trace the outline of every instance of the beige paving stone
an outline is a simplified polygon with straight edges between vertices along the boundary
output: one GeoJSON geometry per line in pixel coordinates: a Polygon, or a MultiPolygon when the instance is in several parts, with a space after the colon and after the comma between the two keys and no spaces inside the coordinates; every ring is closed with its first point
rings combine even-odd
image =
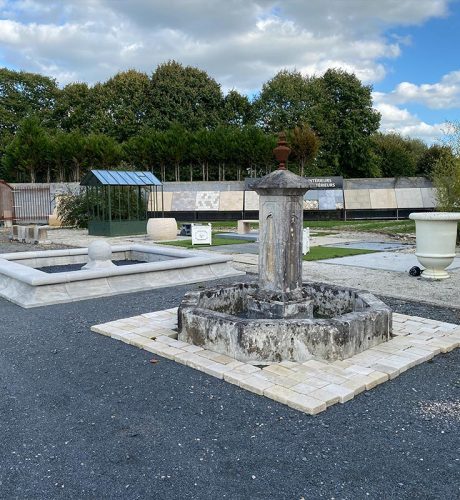
{"type": "Polygon", "coordinates": [[[356,373],[364,375],[368,375],[374,371],[373,369],[366,366],[364,366],[355,364],[350,366],[344,370],[347,374],[352,374],[356,373]]]}
{"type": "Polygon", "coordinates": [[[283,404],[287,404],[288,399],[294,397],[296,393],[292,390],[288,388],[278,385],[274,385],[264,390],[263,395],[271,399],[283,404]]]}
{"type": "Polygon", "coordinates": [[[188,352],[196,353],[203,350],[201,347],[189,344],[187,347],[183,347],[182,350],[188,352]]]}
{"type": "Polygon", "coordinates": [[[199,355],[200,356],[223,364],[228,363],[235,360],[232,358],[210,350],[204,349],[198,353],[199,355]]]}
{"type": "Polygon", "coordinates": [[[322,362],[315,360],[309,360],[305,362],[304,361],[303,366],[310,368],[317,369],[321,369],[326,367],[329,366],[327,362],[322,362]]]}
{"type": "Polygon", "coordinates": [[[348,389],[353,390],[354,394],[356,395],[366,390],[366,381],[363,375],[356,374],[354,377],[350,378],[345,382],[341,384],[340,385],[348,389]]]}
{"type": "Polygon", "coordinates": [[[95,325],[91,327],[91,331],[106,336],[110,336],[111,334],[109,328],[104,325],[95,325]]]}
{"type": "Polygon", "coordinates": [[[385,364],[399,368],[401,374],[408,369],[417,365],[418,364],[416,360],[410,356],[405,356],[401,354],[393,355],[388,357],[383,361],[385,364]]]}
{"type": "Polygon", "coordinates": [[[300,382],[299,381],[292,377],[278,377],[273,381],[278,385],[287,388],[291,388],[292,386],[296,385],[300,382]]]}
{"type": "Polygon", "coordinates": [[[257,367],[250,364],[243,364],[243,366],[241,366],[235,369],[236,372],[246,374],[254,374],[262,371],[261,369],[257,367]]]}
{"type": "Polygon", "coordinates": [[[369,390],[386,381],[389,380],[389,375],[381,372],[376,371],[371,374],[364,376],[364,377],[366,381],[366,390],[369,390]]]}
{"type": "Polygon", "coordinates": [[[271,365],[266,367],[262,370],[265,372],[271,372],[282,377],[287,377],[291,376],[295,373],[294,372],[287,368],[283,366],[277,365],[271,365]]]}
{"type": "Polygon", "coordinates": [[[239,382],[239,386],[242,388],[263,396],[264,391],[274,385],[273,383],[255,374],[243,379],[239,382]]]}
{"type": "Polygon", "coordinates": [[[327,406],[324,402],[310,396],[298,393],[295,393],[293,396],[288,398],[287,401],[288,406],[292,408],[309,414],[314,415],[326,410],[327,406]]]}
{"type": "Polygon", "coordinates": [[[132,334],[128,332],[122,332],[118,333],[112,333],[111,336],[114,340],[120,340],[124,342],[129,344],[129,339],[133,337],[134,334],[132,334]]]}
{"type": "Polygon", "coordinates": [[[215,377],[221,379],[223,379],[223,374],[232,370],[232,368],[227,365],[225,365],[218,363],[213,362],[207,366],[202,367],[201,371],[202,371],[207,374],[215,377]]]}
{"type": "Polygon", "coordinates": [[[393,379],[400,375],[400,370],[397,368],[393,366],[387,365],[384,364],[383,360],[382,363],[376,363],[370,366],[374,371],[378,371],[384,373],[386,373],[389,377],[389,379],[393,379]]]}
{"type": "Polygon", "coordinates": [[[177,349],[181,349],[189,346],[189,344],[175,339],[168,336],[158,336],[155,341],[163,343],[169,346],[177,348],[177,349]]]}
{"type": "Polygon", "coordinates": [[[325,387],[318,389],[317,389],[309,394],[309,396],[319,400],[325,403],[327,407],[331,406],[339,402],[340,398],[338,394],[327,390],[325,385],[325,387]]]}
{"type": "Polygon", "coordinates": [[[196,354],[191,352],[186,352],[181,350],[181,352],[180,352],[174,356],[174,361],[188,366],[192,368],[196,368],[197,361],[199,362],[200,360],[196,354]]]}
{"type": "Polygon", "coordinates": [[[223,376],[223,377],[226,382],[234,384],[239,386],[240,382],[244,379],[252,376],[252,374],[246,373],[242,373],[235,370],[230,370],[232,371],[225,372],[223,376]]]}
{"type": "Polygon", "coordinates": [[[285,361],[281,361],[278,365],[289,369],[294,369],[299,366],[302,366],[301,363],[294,362],[286,360],[285,361]]]}
{"type": "Polygon", "coordinates": [[[459,342],[454,339],[450,339],[447,337],[443,337],[445,338],[441,338],[433,339],[428,341],[428,344],[432,346],[439,347],[443,353],[446,353],[451,351],[459,346],[459,342]]]}
{"type": "Polygon", "coordinates": [[[321,376],[319,374],[318,377],[310,376],[306,378],[301,380],[301,382],[312,386],[316,388],[321,388],[329,384],[327,383],[330,383],[326,381],[319,377],[321,376]]]}
{"type": "Polygon", "coordinates": [[[144,348],[148,351],[163,357],[173,360],[175,356],[181,352],[180,350],[162,343],[160,342],[152,341],[144,348]]]}
{"type": "Polygon", "coordinates": [[[295,385],[291,387],[292,390],[299,393],[304,394],[308,394],[318,389],[318,387],[316,387],[307,383],[302,382],[295,385]]]}
{"type": "Polygon", "coordinates": [[[341,385],[334,384],[330,384],[321,389],[322,390],[327,391],[338,396],[341,403],[345,403],[353,398],[355,394],[354,390],[341,385]]]}

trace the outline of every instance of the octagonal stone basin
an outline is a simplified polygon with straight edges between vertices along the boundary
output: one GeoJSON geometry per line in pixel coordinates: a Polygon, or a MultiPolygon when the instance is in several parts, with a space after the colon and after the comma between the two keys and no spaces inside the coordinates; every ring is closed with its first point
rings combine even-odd
{"type": "Polygon", "coordinates": [[[248,296],[257,292],[258,285],[240,283],[233,285],[186,293],[178,311],[179,340],[215,351],[245,362],[279,362],[283,360],[302,362],[315,358],[329,360],[343,360],[390,339],[392,330],[392,310],[369,292],[340,287],[319,283],[303,283],[303,292],[313,300],[314,317],[302,319],[252,319],[245,317],[248,296]]]}

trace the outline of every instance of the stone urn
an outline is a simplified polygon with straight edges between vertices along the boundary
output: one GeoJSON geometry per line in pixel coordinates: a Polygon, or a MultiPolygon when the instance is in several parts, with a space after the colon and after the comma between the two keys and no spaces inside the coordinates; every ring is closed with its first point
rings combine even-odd
{"type": "Polygon", "coordinates": [[[168,240],[175,240],[177,237],[177,223],[175,218],[149,218],[147,224],[147,233],[150,238],[155,241],[168,240]]]}
{"type": "Polygon", "coordinates": [[[455,255],[457,228],[457,223],[460,219],[460,213],[456,212],[423,212],[419,213],[411,213],[408,217],[416,222],[416,256],[421,265],[426,268],[422,274],[423,278],[438,280],[449,278],[449,275],[445,269],[453,262],[455,255]]]}

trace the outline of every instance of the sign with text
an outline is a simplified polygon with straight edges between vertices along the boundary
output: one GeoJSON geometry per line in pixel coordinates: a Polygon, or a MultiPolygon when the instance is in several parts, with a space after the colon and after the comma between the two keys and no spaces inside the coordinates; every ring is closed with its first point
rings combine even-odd
{"type": "Polygon", "coordinates": [[[307,177],[305,178],[310,185],[309,189],[343,189],[343,177],[339,176],[332,176],[330,177],[307,177]]]}
{"type": "MultiPolygon", "coordinates": [[[[308,190],[332,189],[343,189],[343,177],[339,176],[331,176],[329,177],[305,177],[309,185],[308,190]]],[[[244,190],[252,190],[252,184],[260,178],[251,178],[245,179],[245,183],[244,190]]]]}

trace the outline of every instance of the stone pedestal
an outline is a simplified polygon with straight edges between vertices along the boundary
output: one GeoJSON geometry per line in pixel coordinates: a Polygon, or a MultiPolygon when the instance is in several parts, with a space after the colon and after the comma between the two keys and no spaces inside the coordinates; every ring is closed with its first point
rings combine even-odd
{"type": "Polygon", "coordinates": [[[272,317],[296,317],[300,314],[309,314],[309,307],[302,295],[302,240],[303,218],[303,196],[309,187],[307,181],[287,170],[277,170],[250,185],[259,195],[259,294],[252,302],[251,309],[255,312],[262,309],[266,316],[271,309],[272,317]]]}

